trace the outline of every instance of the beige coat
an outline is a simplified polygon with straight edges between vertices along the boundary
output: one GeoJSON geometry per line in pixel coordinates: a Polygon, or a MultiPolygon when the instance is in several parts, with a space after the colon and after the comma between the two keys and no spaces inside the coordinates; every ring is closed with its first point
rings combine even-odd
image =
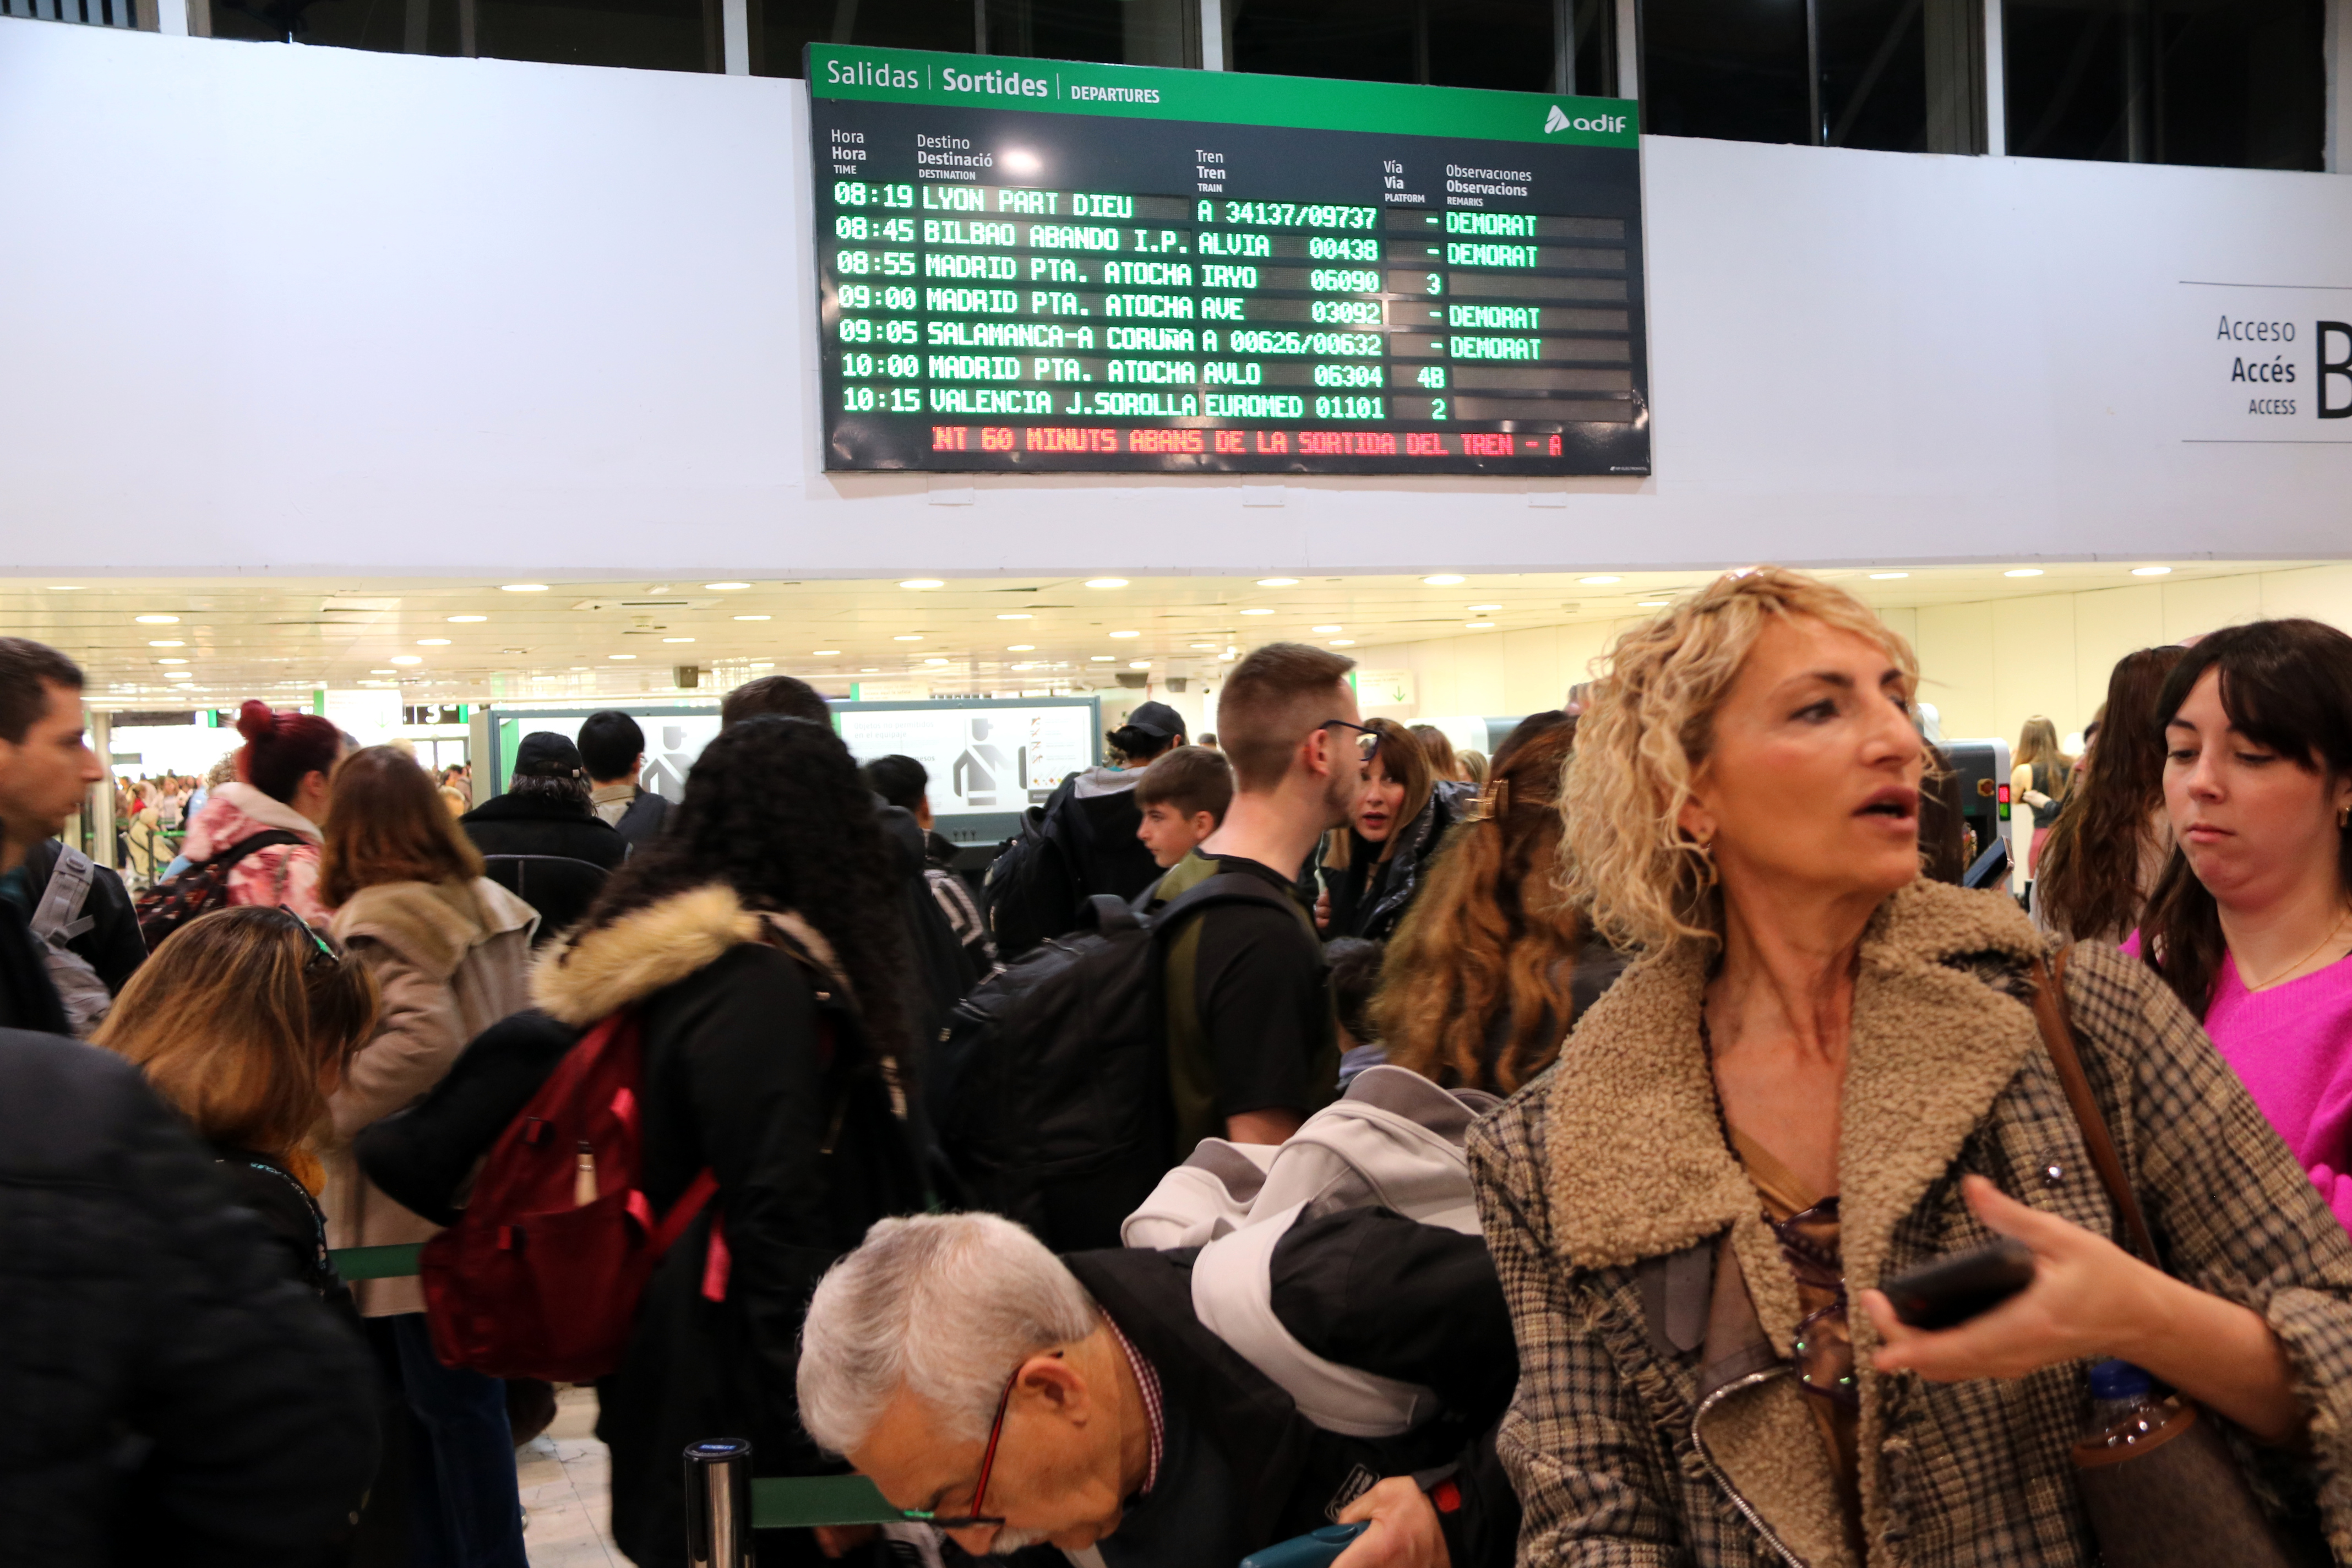
{"type": "MultiPolygon", "coordinates": [[[[335,911],[330,931],[370,966],[383,990],[377,1031],[356,1055],[342,1087],[330,1099],[333,1136],[326,1153],[329,1245],[333,1247],[413,1243],[429,1238],[439,1227],[391,1200],[359,1171],[350,1142],[362,1128],[416,1101],[444,1077],[467,1045],[490,1025],[529,1005],[530,942],[539,916],[530,907],[496,883],[478,879],[470,884],[397,882],[364,889],[335,911]]],[[[380,1316],[424,1310],[421,1286],[414,1278],[361,1282],[353,1288],[363,1315],[380,1316]]]]}

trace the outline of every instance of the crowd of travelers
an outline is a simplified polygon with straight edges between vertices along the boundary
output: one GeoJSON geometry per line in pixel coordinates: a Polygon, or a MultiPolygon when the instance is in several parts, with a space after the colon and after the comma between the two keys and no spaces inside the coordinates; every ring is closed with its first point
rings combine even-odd
{"type": "Polygon", "coordinates": [[[520,738],[495,795],[309,716],[247,703],[226,768],[132,797],[185,821],[179,858],[138,895],[56,836],[108,772],[83,741],[82,674],[54,648],[0,637],[0,1563],[520,1566],[527,1537],[512,1453],[551,1417],[555,1384],[592,1384],[611,1465],[611,1539],[640,1565],[689,1562],[688,1446],[746,1438],[761,1478],[866,1477],[881,1508],[753,1537],[761,1565],[1024,1556],[1036,1568],[1215,1568],[1319,1530],[1344,1568],[2352,1560],[2352,637],[2311,620],[2261,620],[2124,658],[2075,755],[2032,719],[2008,782],[2032,819],[2030,897],[1962,888],[1912,650],[1846,592],[1797,572],[1728,573],[1622,635],[1594,679],[1484,750],[1361,711],[1339,653],[1275,643],[1230,667],[1209,736],[1165,702],[1137,705],[993,853],[942,834],[916,758],[851,756],[820,693],[787,676],[735,688],[676,802],[646,787],[646,735],[625,712],[520,738]]]}

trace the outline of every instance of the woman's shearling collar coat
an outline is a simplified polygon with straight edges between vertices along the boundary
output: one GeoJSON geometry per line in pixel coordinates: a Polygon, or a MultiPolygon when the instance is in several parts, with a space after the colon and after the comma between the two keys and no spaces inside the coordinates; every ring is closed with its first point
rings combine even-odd
{"type": "MultiPolygon", "coordinates": [[[[1827,1448],[1785,1363],[1800,1313],[1793,1281],[1750,1182],[1726,1145],[1697,1023],[1708,955],[1688,944],[1639,963],[1580,1022],[1557,1065],[1474,1131],[1471,1150],[1488,1234],[1517,1321],[1524,1372],[1499,1443],[1528,1507],[1523,1560],[1619,1562],[1629,1539],[1696,1563],[1853,1563],[1827,1448]],[[1772,1368],[1706,1400],[1709,1345],[1680,1349],[1657,1307],[1661,1259],[1715,1256],[1718,1284],[1734,1258],[1773,1355],[1750,1363],[1772,1368]]],[[[2031,966],[2045,943],[2008,899],[1920,881],[1892,896],[1871,921],[1860,948],[1842,1121],[1841,1237],[1849,1290],[1990,1238],[1960,1198],[1958,1176],[1982,1173],[2012,1195],[2111,1237],[2119,1233],[2029,1008],[2031,966]]],[[[2338,1547],[2352,1546],[2352,1489],[2343,1480],[2352,1415],[2352,1245],[2189,1016],[2147,970],[2110,948],[2083,946],[2068,963],[2066,990],[2089,1072],[2168,1260],[2185,1278],[2263,1311],[2286,1345],[2314,1417],[2316,1469],[2338,1547]]],[[[2066,1453],[2088,1409],[2080,1364],[2050,1368],[2021,1380],[1939,1385],[1869,1369],[1874,1335],[1858,1306],[1852,1314],[1861,1386],[1861,1502],[1868,1563],[2088,1564],[2094,1558],[2066,1453]]]]}

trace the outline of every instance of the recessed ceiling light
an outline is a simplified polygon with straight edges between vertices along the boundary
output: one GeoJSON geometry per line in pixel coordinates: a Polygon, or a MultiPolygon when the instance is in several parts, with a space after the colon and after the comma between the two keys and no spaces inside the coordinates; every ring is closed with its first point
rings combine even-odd
{"type": "Polygon", "coordinates": [[[1286,587],[1298,584],[1298,579],[1288,577],[1272,577],[1257,580],[1256,586],[1271,588],[1286,587]]]}
{"type": "Polygon", "coordinates": [[[85,591],[82,585],[72,585],[54,584],[49,586],[47,591],[59,592],[75,592],[85,591]]]}
{"type": "Polygon", "coordinates": [[[184,640],[174,639],[158,639],[150,641],[148,645],[152,647],[167,648],[175,648],[186,646],[184,640]]]}
{"type": "MultiPolygon", "coordinates": [[[[838,657],[842,650],[836,649],[812,650],[812,657],[838,657]]],[[[762,666],[755,665],[755,668],[762,666]]]]}
{"type": "Polygon", "coordinates": [[[2132,569],[2131,575],[2147,577],[2169,574],[2173,569],[2166,565],[2150,565],[2132,569]]]}
{"type": "Polygon", "coordinates": [[[1101,655],[1103,656],[1089,656],[1089,661],[1094,662],[1115,662],[1115,656],[1101,655]]]}
{"type": "Polygon", "coordinates": [[[1116,630],[1108,634],[1112,639],[1124,639],[1139,637],[1139,632],[1133,630],[1116,630]]]}
{"type": "Polygon", "coordinates": [[[392,675],[397,672],[392,668],[373,668],[368,672],[373,675],[392,675]]]}
{"type": "Polygon", "coordinates": [[[134,620],[137,624],[147,625],[165,625],[177,624],[181,618],[178,615],[163,614],[143,614],[134,616],[134,620]]]}
{"type": "Polygon", "coordinates": [[[1578,581],[1581,585],[1610,585],[1622,582],[1621,576],[1608,574],[1580,576],[1578,581]]]}
{"type": "Polygon", "coordinates": [[[1193,650],[1213,650],[1221,645],[1212,642],[1199,642],[1188,646],[1193,650]]]}
{"type": "Polygon", "coordinates": [[[633,660],[639,657],[632,653],[614,653],[607,656],[609,659],[619,660],[633,660]]]}
{"type": "Polygon", "coordinates": [[[947,666],[950,662],[948,658],[934,657],[926,658],[922,661],[926,666],[932,667],[947,666]]]}
{"type": "Polygon", "coordinates": [[[1104,577],[1087,580],[1084,585],[1092,589],[1112,589],[1122,588],[1129,585],[1129,580],[1116,577],[1104,577]]]}
{"type": "Polygon", "coordinates": [[[421,656],[412,655],[392,656],[387,662],[394,666],[412,666],[421,664],[423,660],[421,656]]]}
{"type": "Polygon", "coordinates": [[[2009,578],[2030,578],[2043,575],[2043,569],[2025,567],[2007,570],[2002,574],[2009,578]]]}
{"type": "Polygon", "coordinates": [[[1461,574],[1444,574],[1424,576],[1422,580],[1426,585],[1438,586],[1450,586],[1461,584],[1465,580],[1461,574]]]}
{"type": "Polygon", "coordinates": [[[1243,608],[1239,613],[1244,616],[1267,616],[1275,613],[1273,609],[1263,607],[1243,608]]]}
{"type": "Polygon", "coordinates": [[[192,680],[195,678],[194,672],[189,670],[173,670],[166,673],[165,679],[171,680],[192,680]]]}
{"type": "Polygon", "coordinates": [[[862,667],[859,673],[881,673],[880,669],[877,667],[862,667]]]}
{"type": "Polygon", "coordinates": [[[1030,613],[1000,613],[994,617],[1002,621],[1019,621],[1034,618],[1030,613]]]}
{"type": "Polygon", "coordinates": [[[1473,621],[1465,623],[1466,630],[1484,630],[1496,628],[1496,623],[1490,621],[1473,621]]]}
{"type": "Polygon", "coordinates": [[[1485,604],[1467,606],[1467,612],[1474,616],[1489,614],[1497,612],[1505,606],[1498,604],[1485,604]]]}
{"type": "Polygon", "coordinates": [[[1908,572],[1874,572],[1868,574],[1871,580],[1885,581],[1905,579],[1908,577],[1908,572]]]}
{"type": "Polygon", "coordinates": [[[709,591],[729,592],[747,590],[752,586],[749,582],[710,582],[703,585],[709,591]]]}
{"type": "Polygon", "coordinates": [[[1129,660],[1129,668],[1132,669],[1149,669],[1151,666],[1151,660],[1129,660]]]}
{"type": "Polygon", "coordinates": [[[501,591],[512,593],[536,593],[548,591],[548,585],[543,584],[519,583],[499,585],[501,591]]]}
{"type": "Polygon", "coordinates": [[[900,581],[898,585],[904,589],[916,590],[928,590],[940,588],[944,585],[943,580],[926,578],[915,578],[900,581]]]}
{"type": "Polygon", "coordinates": [[[1345,629],[1342,626],[1335,624],[1315,626],[1311,630],[1318,634],[1324,634],[1336,633],[1345,629]]]}
{"type": "Polygon", "coordinates": [[[1336,638],[1329,640],[1328,646],[1335,647],[1349,647],[1355,646],[1355,639],[1348,638],[1336,638]]]}
{"type": "Polygon", "coordinates": [[[1034,651],[1034,645],[1008,645],[1007,651],[1024,652],[1034,651]]]}
{"type": "Polygon", "coordinates": [[[442,637],[429,637],[418,639],[417,646],[424,647],[441,647],[451,646],[452,639],[442,637]]]}
{"type": "Polygon", "coordinates": [[[739,622],[765,622],[771,620],[772,616],[768,615],[753,614],[751,615],[738,615],[731,618],[739,622]]]}
{"type": "Polygon", "coordinates": [[[170,657],[157,659],[157,664],[165,666],[185,665],[191,662],[185,658],[170,657]]]}
{"type": "Polygon", "coordinates": [[[692,644],[696,639],[691,637],[670,637],[660,639],[666,644],[692,644]]]}
{"type": "Polygon", "coordinates": [[[1666,607],[1671,602],[1667,600],[1637,601],[1636,607],[1651,608],[1666,607]]]}

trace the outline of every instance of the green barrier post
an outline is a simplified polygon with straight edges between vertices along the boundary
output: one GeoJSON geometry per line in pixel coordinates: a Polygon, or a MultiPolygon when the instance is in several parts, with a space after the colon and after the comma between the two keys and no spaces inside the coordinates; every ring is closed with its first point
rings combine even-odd
{"type": "Polygon", "coordinates": [[[419,1273],[422,1243],[333,1249],[330,1254],[331,1262],[345,1283],[373,1279],[414,1277],[419,1273]]]}

